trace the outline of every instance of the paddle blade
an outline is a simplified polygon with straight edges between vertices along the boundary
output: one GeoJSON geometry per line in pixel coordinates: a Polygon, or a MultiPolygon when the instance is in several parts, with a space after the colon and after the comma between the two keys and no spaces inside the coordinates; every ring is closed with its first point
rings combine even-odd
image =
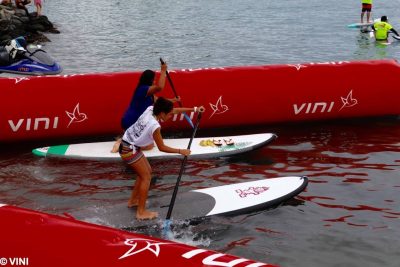
{"type": "Polygon", "coordinates": [[[189,116],[185,113],[183,113],[184,117],[188,122],[191,126],[193,129],[195,127],[192,121],[189,116]]]}
{"type": "Polygon", "coordinates": [[[171,220],[167,219],[164,222],[162,232],[162,238],[170,240],[173,238],[173,234],[171,228],[171,220]]]}
{"type": "Polygon", "coordinates": [[[375,32],[371,31],[369,33],[370,38],[374,38],[374,33],[375,32]]]}

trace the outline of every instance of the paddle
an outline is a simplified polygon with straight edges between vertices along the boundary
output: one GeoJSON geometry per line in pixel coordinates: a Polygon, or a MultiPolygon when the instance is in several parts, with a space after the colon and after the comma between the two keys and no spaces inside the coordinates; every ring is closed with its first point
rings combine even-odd
{"type": "MultiPolygon", "coordinates": [[[[185,167],[187,160],[187,156],[185,156],[182,161],[180,170],[174,189],[171,199],[167,214],[165,224],[164,222],[164,227],[163,236],[167,236],[168,230],[170,227],[170,220],[172,212],[175,202],[178,191],[179,186],[185,167]]],[[[194,138],[198,129],[202,114],[202,112],[199,112],[197,116],[197,120],[191,137],[189,141],[187,149],[190,149],[194,138]]]]}
{"type": "Polygon", "coordinates": [[[400,35],[395,35],[397,34],[391,31],[388,32],[388,38],[389,36],[389,35],[394,39],[398,41],[400,41],[400,35]]]}
{"type": "MultiPolygon", "coordinates": [[[[168,71],[166,71],[166,75],[170,85],[174,93],[176,99],[178,96],[175,88],[171,78],[168,71]]],[[[189,116],[185,113],[183,113],[183,114],[185,118],[191,126],[193,129],[194,127],[193,122],[191,120],[189,116]]],[[[161,64],[165,64],[165,62],[161,57],[160,60],[161,64]]],[[[183,107],[182,102],[179,100],[178,102],[180,107],[183,107]]]]}
{"type": "Polygon", "coordinates": [[[391,36],[395,39],[400,41],[400,36],[394,34],[391,36]]]}
{"type": "Polygon", "coordinates": [[[369,36],[370,38],[374,38],[375,37],[374,32],[373,30],[369,32],[369,36]]]}

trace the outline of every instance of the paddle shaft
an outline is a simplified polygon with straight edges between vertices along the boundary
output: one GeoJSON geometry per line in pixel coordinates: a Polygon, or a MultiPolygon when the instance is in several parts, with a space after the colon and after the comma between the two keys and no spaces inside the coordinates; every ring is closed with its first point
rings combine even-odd
{"type": "MultiPolygon", "coordinates": [[[[166,75],[172,89],[175,97],[178,98],[178,96],[175,88],[171,78],[168,71],[166,71],[166,75]]],[[[165,64],[164,60],[161,57],[160,60],[161,64],[165,64]]],[[[179,106],[182,107],[183,107],[183,106],[180,100],[177,102],[179,102],[179,106]]]]}
{"type": "MultiPolygon", "coordinates": [[[[169,207],[166,218],[166,220],[169,220],[171,216],[174,205],[178,191],[179,183],[180,185],[181,178],[184,172],[185,166],[187,161],[187,157],[186,155],[182,161],[182,162],[178,178],[177,179],[174,189],[169,207]]],[[[201,111],[200,113],[198,113],[196,124],[193,131],[192,135],[189,141],[187,149],[191,149],[191,145],[196,134],[200,121],[202,115],[201,111]]]]}
{"type": "MultiPolygon", "coordinates": [[[[178,96],[175,88],[171,78],[168,71],[166,71],[166,75],[170,85],[174,93],[176,99],[177,98],[178,100],[178,96]]],[[[191,120],[189,116],[185,113],[183,113],[183,114],[185,118],[191,126],[193,129],[194,127],[193,122],[191,120]]],[[[160,60],[161,64],[165,64],[164,60],[161,57],[160,60]]],[[[182,103],[179,99],[178,101],[180,107],[183,107],[182,103]]]]}

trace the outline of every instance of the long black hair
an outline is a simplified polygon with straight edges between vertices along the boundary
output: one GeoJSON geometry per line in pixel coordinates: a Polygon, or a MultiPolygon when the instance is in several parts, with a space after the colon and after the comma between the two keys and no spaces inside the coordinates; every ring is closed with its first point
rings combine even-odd
{"type": "Polygon", "coordinates": [[[159,97],[156,101],[153,108],[153,114],[157,116],[158,115],[162,112],[163,112],[166,114],[172,111],[173,109],[173,103],[169,100],[166,99],[162,97],[159,97]]]}
{"type": "Polygon", "coordinates": [[[146,85],[151,86],[153,84],[155,77],[155,72],[151,70],[147,69],[141,75],[138,83],[137,88],[141,86],[142,85],[146,85]]]}

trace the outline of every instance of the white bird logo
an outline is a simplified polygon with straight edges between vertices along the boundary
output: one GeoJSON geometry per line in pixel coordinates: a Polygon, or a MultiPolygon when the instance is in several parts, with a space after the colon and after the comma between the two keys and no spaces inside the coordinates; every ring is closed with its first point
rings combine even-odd
{"type": "Polygon", "coordinates": [[[70,121],[67,127],[67,128],[74,122],[81,122],[87,119],[88,119],[86,114],[79,111],[79,102],[75,107],[72,113],[71,112],[65,111],[68,116],[70,119],[70,121]]]}
{"type": "Polygon", "coordinates": [[[304,68],[307,67],[301,64],[299,64],[291,65],[293,64],[288,64],[288,66],[295,67],[298,72],[301,68],[304,68]]]}
{"type": "Polygon", "coordinates": [[[171,243],[159,242],[154,241],[154,240],[139,238],[136,238],[132,239],[127,239],[125,242],[126,246],[127,245],[132,247],[122,256],[118,259],[121,259],[137,254],[146,250],[150,251],[158,257],[160,250],[160,245],[168,244],[172,244],[171,243]],[[146,243],[146,246],[142,248],[135,251],[136,247],[137,247],[138,243],[146,243]]]}
{"type": "Polygon", "coordinates": [[[222,104],[222,96],[220,96],[215,105],[210,103],[209,102],[211,109],[212,107],[213,112],[210,117],[210,118],[215,114],[220,114],[224,113],[229,110],[228,106],[222,104]]]}
{"type": "Polygon", "coordinates": [[[15,80],[15,84],[17,84],[22,81],[26,80],[30,80],[29,79],[28,77],[23,77],[19,78],[14,78],[15,80]]]}
{"type": "Polygon", "coordinates": [[[350,107],[354,106],[359,103],[358,102],[357,99],[353,98],[352,95],[352,89],[347,96],[345,97],[347,98],[341,97],[341,100],[343,104],[341,108],[339,109],[341,110],[346,107],[350,107]]]}

